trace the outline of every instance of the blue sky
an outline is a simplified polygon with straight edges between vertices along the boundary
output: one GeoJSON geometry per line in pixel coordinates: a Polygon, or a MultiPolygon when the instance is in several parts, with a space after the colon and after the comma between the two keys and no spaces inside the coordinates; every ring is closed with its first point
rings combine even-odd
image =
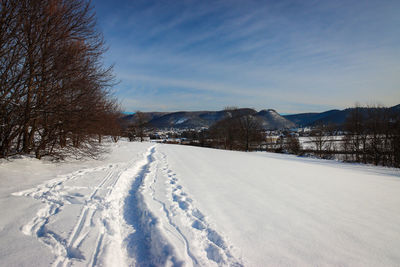
{"type": "Polygon", "coordinates": [[[357,102],[361,104],[380,104],[390,106],[400,103],[400,1],[372,0],[312,1],[303,0],[287,1],[253,1],[249,0],[237,1],[179,0],[163,1],[141,0],[124,1],[95,0],[94,4],[99,28],[103,33],[109,49],[105,56],[105,64],[115,64],[115,75],[120,82],[115,88],[115,94],[120,100],[125,111],[221,110],[226,106],[251,107],[256,109],[273,108],[282,113],[306,112],[349,107],[357,102]]]}

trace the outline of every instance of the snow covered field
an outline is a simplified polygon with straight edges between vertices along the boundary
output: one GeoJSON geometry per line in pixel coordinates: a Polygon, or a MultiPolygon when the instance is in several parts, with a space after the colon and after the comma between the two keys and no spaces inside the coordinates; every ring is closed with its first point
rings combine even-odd
{"type": "Polygon", "coordinates": [[[55,164],[28,158],[0,162],[0,266],[130,266],[168,265],[181,266],[295,266],[303,265],[322,266],[400,266],[400,170],[351,164],[266,153],[245,153],[175,145],[119,142],[110,146],[110,154],[99,160],[90,160],[55,164]]]}

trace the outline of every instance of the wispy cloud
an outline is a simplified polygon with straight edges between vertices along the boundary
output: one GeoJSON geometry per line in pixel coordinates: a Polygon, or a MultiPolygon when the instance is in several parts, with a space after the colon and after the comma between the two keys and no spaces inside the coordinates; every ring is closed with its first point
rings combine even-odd
{"type": "Polygon", "coordinates": [[[397,13],[400,8],[400,2],[396,1],[254,1],[150,1],[138,0],[109,4],[108,0],[96,2],[100,23],[110,47],[105,61],[116,64],[116,73],[121,82],[118,95],[123,101],[126,110],[163,110],[192,109],[197,106],[203,109],[218,109],[226,105],[251,106],[257,108],[275,108],[282,112],[295,112],[335,107],[342,108],[353,104],[357,101],[362,103],[377,102],[388,105],[400,103],[399,77],[400,63],[400,18],[397,13]]]}

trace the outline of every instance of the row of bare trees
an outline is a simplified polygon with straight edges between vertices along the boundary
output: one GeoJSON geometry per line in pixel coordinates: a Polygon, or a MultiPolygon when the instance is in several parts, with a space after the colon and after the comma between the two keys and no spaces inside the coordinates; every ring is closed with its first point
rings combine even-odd
{"type": "Polygon", "coordinates": [[[343,138],[343,149],[345,153],[345,160],[354,162],[371,163],[377,165],[400,167],[400,115],[398,111],[397,112],[388,108],[380,107],[371,107],[367,109],[359,107],[355,107],[351,111],[344,125],[345,135],[343,138]]]}
{"type": "Polygon", "coordinates": [[[47,155],[61,155],[67,151],[85,151],[90,153],[94,151],[94,140],[101,141],[102,134],[118,135],[118,124],[119,108],[109,91],[114,82],[112,68],[103,68],[102,56],[105,51],[102,35],[96,30],[94,14],[87,0],[1,0],[0,22],[0,157],[24,153],[35,153],[37,158],[47,155]]]}
{"type": "Polygon", "coordinates": [[[350,162],[358,162],[366,164],[368,163],[378,165],[400,167],[400,112],[394,109],[376,106],[374,107],[356,107],[350,109],[344,125],[317,124],[312,130],[308,139],[313,148],[302,149],[304,153],[311,153],[322,158],[338,158],[350,162]]]}

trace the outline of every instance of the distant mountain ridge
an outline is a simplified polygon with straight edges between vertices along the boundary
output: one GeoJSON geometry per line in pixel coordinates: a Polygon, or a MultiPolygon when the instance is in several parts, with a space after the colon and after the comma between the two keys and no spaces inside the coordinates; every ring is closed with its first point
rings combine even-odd
{"type": "MultiPolygon", "coordinates": [[[[321,123],[324,124],[333,124],[340,125],[344,123],[347,117],[354,108],[348,108],[343,110],[338,110],[336,109],[318,113],[305,113],[286,115],[282,116],[285,118],[296,124],[299,127],[313,126],[313,125],[321,123]]],[[[391,111],[400,114],[400,104],[395,106],[387,108],[391,111]]],[[[360,107],[362,113],[367,114],[370,108],[366,107],[360,107]]]]}
{"type": "MultiPolygon", "coordinates": [[[[342,110],[335,109],[318,113],[303,113],[287,115],[281,115],[273,109],[264,109],[258,112],[256,110],[249,108],[241,108],[234,111],[241,116],[249,115],[258,119],[264,129],[268,130],[283,129],[312,126],[319,123],[326,124],[331,123],[339,125],[343,124],[353,108],[349,108],[342,110]]],[[[218,111],[189,111],[167,112],[142,112],[143,117],[149,127],[160,129],[167,129],[171,128],[182,129],[193,129],[206,128],[223,119],[232,116],[231,114],[232,110],[222,110],[218,111]]],[[[128,115],[123,118],[127,123],[133,123],[137,118],[136,114],[128,115]]],[[[391,110],[400,114],[400,104],[389,108],[391,110]]],[[[367,113],[369,108],[361,108],[362,112],[367,113]]]]}
{"type": "MultiPolygon", "coordinates": [[[[147,122],[148,126],[160,129],[176,128],[177,129],[193,129],[206,128],[223,119],[230,117],[232,111],[228,110],[222,110],[220,111],[183,111],[167,113],[161,112],[143,112],[142,114],[147,122]]],[[[264,129],[268,129],[270,130],[274,129],[291,128],[296,126],[296,124],[283,117],[274,110],[271,109],[258,111],[248,108],[235,109],[235,113],[241,116],[249,115],[253,116],[259,120],[264,129]]],[[[138,119],[136,114],[132,114],[124,117],[124,120],[128,122],[133,122],[138,119]]]]}

